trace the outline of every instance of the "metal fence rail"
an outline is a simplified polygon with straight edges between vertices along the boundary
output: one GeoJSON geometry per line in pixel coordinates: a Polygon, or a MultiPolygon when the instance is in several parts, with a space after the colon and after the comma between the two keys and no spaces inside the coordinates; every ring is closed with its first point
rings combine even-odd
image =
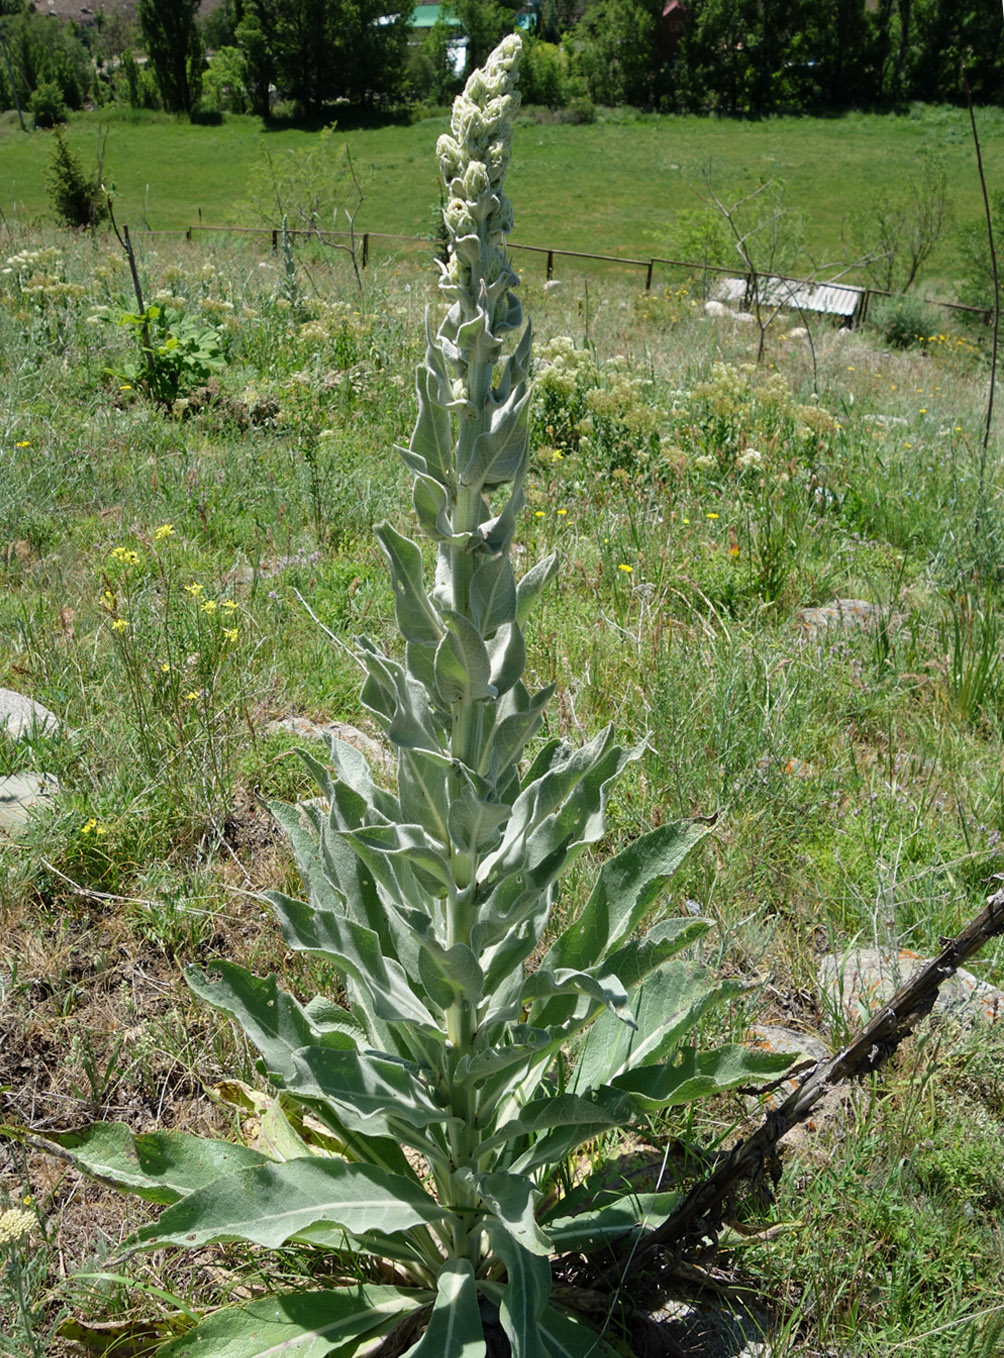
{"type": "MultiPolygon", "coordinates": [[[[659,257],[640,259],[547,246],[530,245],[509,241],[510,251],[546,255],[546,280],[553,281],[555,260],[562,258],[594,261],[626,268],[645,269],[645,291],[652,291],[657,266],[706,275],[720,275],[724,278],[740,279],[746,296],[753,295],[754,277],[737,273],[737,269],[659,257]]],[[[372,242],[396,242],[434,247],[436,242],[433,238],[371,231],[354,233],[300,228],[287,228],[289,239],[315,240],[328,245],[337,245],[357,253],[362,267],[369,267],[372,242]]],[[[231,227],[200,224],[182,228],[161,230],[144,228],[133,230],[133,235],[182,236],[191,241],[195,233],[208,233],[265,237],[269,241],[272,252],[278,253],[283,228],[231,227]]],[[[988,326],[993,316],[993,308],[927,298],[922,298],[925,305],[977,316],[988,326]]],[[[827,286],[840,287],[850,291],[849,285],[827,284],[826,280],[809,280],[770,274],[769,281],[773,286],[788,285],[791,296],[796,297],[799,289],[807,291],[827,286]]],[[[871,300],[893,296],[889,291],[866,287],[853,289],[862,296],[849,323],[858,324],[866,318],[871,300]]]]}

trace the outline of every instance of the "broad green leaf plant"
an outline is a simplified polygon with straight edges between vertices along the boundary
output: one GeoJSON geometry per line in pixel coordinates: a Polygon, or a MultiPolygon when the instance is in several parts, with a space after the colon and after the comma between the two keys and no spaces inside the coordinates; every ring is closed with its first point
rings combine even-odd
{"type": "Polygon", "coordinates": [[[231,1145],[168,1132],[134,1136],[122,1125],[100,1125],[63,1141],[79,1165],[166,1207],[135,1239],[148,1248],[244,1241],[268,1248],[308,1245],[333,1257],[309,1287],[219,1310],[161,1348],[161,1357],[364,1354],[397,1326],[409,1358],[478,1358],[490,1328],[501,1325],[517,1358],[611,1353],[568,1289],[552,1290],[552,1259],[628,1238],[670,1207],[668,1193],[641,1199],[574,1187],[570,1157],[599,1136],[717,1092],[779,1073],[786,1059],[728,1045],[705,1051],[693,1043],[702,1017],[741,989],[678,955],[709,928],[705,920],[658,913],[661,890],[708,827],[686,821],[639,836],[599,870],[584,906],[563,929],[549,928],[560,875],[602,835],[609,784],[638,752],[618,747],[609,727],[579,748],[538,736],[553,685],[534,693],[524,684],[526,616],[558,567],[551,555],[516,580],[510,554],[527,471],[530,343],[504,242],[513,215],[504,191],[521,40],[509,36],[469,80],[437,149],[446,189],[449,254],[440,283],[450,305],[417,371],[418,422],[402,456],[412,478],[416,522],[435,547],[434,579],[418,543],[387,521],[376,528],[392,577],[403,654],[392,656],[362,638],[363,701],[397,754],[397,790],[387,791],[355,748],[333,739],[327,764],[306,755],[323,797],[302,807],[276,806],[303,877],[305,900],[270,893],[287,945],[333,964],[345,994],[302,1002],[227,960],[187,974],[194,992],[238,1024],[260,1053],[260,1070],[276,1093],[262,1102],[256,1145],[231,1145]]]}

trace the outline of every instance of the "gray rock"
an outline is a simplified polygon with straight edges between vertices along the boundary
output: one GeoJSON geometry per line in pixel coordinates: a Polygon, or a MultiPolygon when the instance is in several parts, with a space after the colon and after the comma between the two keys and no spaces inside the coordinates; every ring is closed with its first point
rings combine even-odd
{"type": "Polygon", "coordinates": [[[53,809],[59,789],[58,781],[53,774],[29,772],[0,778],[0,837],[12,838],[24,832],[30,816],[36,811],[53,809]]]}
{"type": "Polygon", "coordinates": [[[391,751],[368,735],[352,725],[336,721],[323,723],[316,722],[306,717],[293,714],[286,717],[268,722],[266,730],[270,732],[282,731],[327,742],[330,737],[334,736],[355,748],[367,758],[372,765],[391,775],[396,775],[396,762],[391,751]]]}
{"type": "Polygon", "coordinates": [[[0,731],[14,741],[36,732],[55,734],[60,728],[60,723],[56,715],[43,705],[15,691],[0,687],[0,731]]]}
{"type": "MultiPolygon", "coordinates": [[[[820,987],[827,1000],[855,1026],[867,1021],[918,971],[930,961],[909,950],[886,950],[871,948],[857,950],[846,956],[828,954],[821,959],[817,975],[820,987]]],[[[962,968],[942,984],[932,1011],[934,1015],[949,1016],[964,1022],[1004,1019],[1004,993],[966,970],[962,968]]]]}
{"type": "Polygon", "coordinates": [[[831,628],[862,627],[876,626],[883,616],[882,606],[864,600],[836,598],[828,604],[798,609],[796,617],[806,636],[812,640],[831,628]]]}

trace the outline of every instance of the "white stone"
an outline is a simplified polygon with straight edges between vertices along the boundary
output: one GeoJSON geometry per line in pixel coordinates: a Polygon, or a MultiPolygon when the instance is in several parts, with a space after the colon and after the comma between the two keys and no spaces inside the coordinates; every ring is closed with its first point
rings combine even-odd
{"type": "Polygon", "coordinates": [[[4,688],[0,688],[0,731],[6,734],[10,739],[17,740],[34,732],[54,734],[59,730],[60,724],[56,715],[43,705],[17,692],[4,688]]]}
{"type": "Polygon", "coordinates": [[[36,811],[52,809],[59,790],[58,780],[51,774],[29,772],[0,778],[0,836],[15,837],[24,831],[30,816],[36,811]]]}
{"type": "MultiPolygon", "coordinates": [[[[832,1005],[840,1007],[849,1022],[856,1025],[867,1021],[914,975],[928,964],[929,960],[904,948],[898,951],[870,948],[857,950],[846,956],[828,954],[820,960],[818,975],[820,988],[832,1005]]],[[[963,968],[959,969],[941,985],[932,1012],[937,1015],[948,1016],[967,1022],[982,1018],[992,1021],[1004,1018],[1004,993],[963,968]]]]}
{"type": "Polygon", "coordinates": [[[332,737],[336,737],[360,751],[372,764],[390,774],[396,774],[396,761],[391,751],[364,732],[349,724],[338,722],[317,723],[306,717],[295,714],[269,722],[266,728],[269,732],[285,731],[293,734],[327,742],[332,737]]]}

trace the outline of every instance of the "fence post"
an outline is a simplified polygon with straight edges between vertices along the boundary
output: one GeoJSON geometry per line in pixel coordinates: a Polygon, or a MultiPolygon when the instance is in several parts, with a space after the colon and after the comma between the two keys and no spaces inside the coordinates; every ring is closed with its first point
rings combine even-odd
{"type": "Polygon", "coordinates": [[[646,292],[650,292],[652,287],[654,264],[654,259],[649,261],[647,268],[646,283],[645,288],[646,292]]]}
{"type": "Polygon", "coordinates": [[[366,268],[368,264],[369,252],[369,233],[367,232],[363,234],[362,249],[362,267],[366,268]]]}
{"type": "Polygon", "coordinates": [[[547,281],[551,281],[553,278],[553,272],[554,254],[553,250],[548,250],[546,268],[546,277],[547,281]]]}
{"type": "Polygon", "coordinates": [[[191,243],[192,237],[192,228],[190,225],[186,230],[185,236],[187,241],[191,243]]]}
{"type": "Polygon", "coordinates": [[[274,254],[278,254],[278,230],[273,227],[271,234],[271,247],[274,254]]]}

